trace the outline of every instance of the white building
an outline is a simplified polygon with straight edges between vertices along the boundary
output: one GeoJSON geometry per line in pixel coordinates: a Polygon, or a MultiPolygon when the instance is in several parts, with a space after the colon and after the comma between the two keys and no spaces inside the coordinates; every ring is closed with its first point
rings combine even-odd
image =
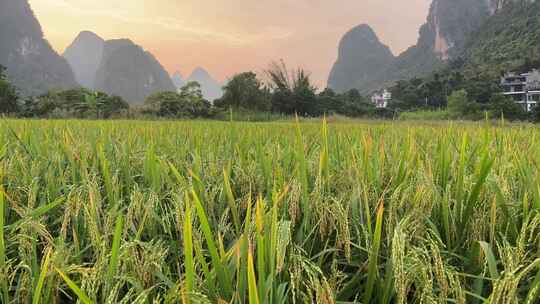
{"type": "Polygon", "coordinates": [[[522,106],[525,111],[532,111],[540,101],[540,71],[536,70],[530,71],[532,72],[522,74],[508,73],[501,78],[501,85],[504,90],[504,95],[509,96],[518,104],[522,106]]]}
{"type": "Polygon", "coordinates": [[[392,98],[392,94],[386,89],[381,93],[375,93],[371,98],[372,103],[378,108],[386,108],[391,100],[392,98]]]}

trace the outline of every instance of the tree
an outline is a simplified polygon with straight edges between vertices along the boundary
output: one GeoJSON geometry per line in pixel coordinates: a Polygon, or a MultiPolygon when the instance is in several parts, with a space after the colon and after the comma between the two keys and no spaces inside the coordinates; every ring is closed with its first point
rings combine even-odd
{"type": "Polygon", "coordinates": [[[224,88],[224,96],[214,102],[215,107],[226,108],[230,107],[235,108],[241,108],[250,110],[265,111],[269,111],[271,106],[268,92],[261,82],[257,78],[256,74],[252,72],[246,72],[235,75],[227,84],[224,88]]]}
{"type": "Polygon", "coordinates": [[[14,87],[10,84],[5,75],[5,68],[0,65],[0,113],[15,113],[19,111],[18,97],[17,93],[14,87]]]}
{"type": "Polygon", "coordinates": [[[522,119],[526,116],[526,112],[521,106],[517,104],[510,98],[502,94],[496,94],[490,99],[488,108],[490,112],[490,117],[495,118],[499,118],[503,117],[509,120],[517,120],[522,119]]]}
{"type": "Polygon", "coordinates": [[[536,105],[530,114],[531,116],[531,120],[534,122],[540,123],[540,105],[536,105]]]}
{"type": "Polygon", "coordinates": [[[159,116],[166,117],[175,117],[181,115],[182,110],[182,106],[181,98],[179,94],[175,92],[170,91],[168,92],[161,92],[155,93],[146,98],[145,104],[152,113],[159,116]]]}
{"type": "Polygon", "coordinates": [[[319,104],[316,94],[317,88],[311,84],[310,76],[307,72],[299,68],[294,74],[293,81],[293,96],[295,103],[295,112],[301,115],[318,116],[322,115],[324,113],[319,104]]]}
{"type": "Polygon", "coordinates": [[[186,118],[205,117],[209,115],[211,104],[203,98],[203,97],[200,85],[196,82],[190,82],[181,88],[179,93],[173,92],[161,92],[150,95],[146,100],[145,104],[151,112],[159,116],[175,118],[186,118]]]}
{"type": "Polygon", "coordinates": [[[94,118],[100,119],[100,110],[103,106],[105,102],[104,98],[96,92],[82,92],[82,98],[81,102],[77,104],[77,108],[78,108],[80,112],[85,113],[94,118]]]}
{"type": "Polygon", "coordinates": [[[271,63],[270,67],[265,73],[269,79],[269,86],[272,90],[272,110],[276,112],[287,114],[310,115],[321,115],[322,111],[319,106],[316,94],[317,88],[311,84],[309,73],[300,68],[290,72],[282,60],[280,63],[275,62],[271,63]]]}
{"type": "Polygon", "coordinates": [[[476,113],[478,108],[474,101],[470,101],[467,91],[463,89],[453,92],[448,98],[448,110],[451,115],[457,118],[462,118],[465,116],[472,115],[476,113]]]}
{"type": "Polygon", "coordinates": [[[340,113],[343,109],[341,96],[334,91],[330,88],[326,88],[317,96],[318,100],[318,105],[319,109],[325,113],[329,114],[336,113],[340,113]]]}
{"type": "Polygon", "coordinates": [[[202,92],[201,85],[197,82],[193,81],[188,83],[180,89],[180,94],[182,101],[185,105],[190,115],[194,117],[205,117],[209,115],[211,104],[210,102],[204,99],[202,92]]]}
{"type": "Polygon", "coordinates": [[[110,96],[104,106],[102,110],[102,114],[104,118],[109,118],[114,115],[119,114],[123,111],[129,109],[130,107],[129,105],[122,97],[118,96],[110,96]]]}

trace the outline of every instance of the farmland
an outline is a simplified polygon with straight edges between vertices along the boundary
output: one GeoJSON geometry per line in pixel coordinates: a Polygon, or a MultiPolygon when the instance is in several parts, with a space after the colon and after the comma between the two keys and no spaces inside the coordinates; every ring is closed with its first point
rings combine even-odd
{"type": "Polygon", "coordinates": [[[247,123],[235,122],[43,121],[7,120],[0,123],[0,303],[211,303],[538,303],[540,294],[540,130],[535,126],[482,123],[419,123],[361,122],[349,123],[303,122],[247,123]]]}

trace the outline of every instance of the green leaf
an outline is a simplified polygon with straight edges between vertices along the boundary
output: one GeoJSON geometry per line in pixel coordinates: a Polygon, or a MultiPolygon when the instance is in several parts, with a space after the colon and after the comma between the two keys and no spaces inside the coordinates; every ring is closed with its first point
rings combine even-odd
{"type": "Polygon", "coordinates": [[[75,294],[82,303],[87,304],[93,304],[93,301],[78,287],[76,283],[72,281],[69,277],[56,267],[55,269],[65,282],[68,286],[75,294]]]}

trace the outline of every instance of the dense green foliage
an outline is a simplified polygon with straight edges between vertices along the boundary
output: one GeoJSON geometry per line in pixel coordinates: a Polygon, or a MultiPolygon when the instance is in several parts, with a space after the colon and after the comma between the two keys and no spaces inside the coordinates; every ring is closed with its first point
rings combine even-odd
{"type": "Polygon", "coordinates": [[[390,88],[393,95],[394,100],[391,106],[403,110],[426,109],[437,109],[446,107],[448,102],[448,98],[453,92],[462,90],[466,91],[470,99],[481,104],[488,104],[494,95],[500,94],[501,90],[499,84],[500,78],[484,78],[480,75],[475,75],[467,79],[461,70],[448,68],[441,70],[429,77],[423,78],[414,78],[397,82],[396,85],[390,88]]]}
{"type": "Polygon", "coordinates": [[[233,76],[223,88],[224,93],[222,97],[214,102],[214,105],[218,107],[225,108],[246,109],[260,111],[269,111],[271,108],[270,92],[257,77],[255,73],[251,72],[245,72],[233,76]]]}
{"type": "Polygon", "coordinates": [[[57,118],[81,118],[104,119],[112,118],[129,108],[128,104],[118,96],[110,96],[101,92],[93,92],[83,88],[63,91],[52,91],[42,96],[31,98],[27,98],[21,106],[21,116],[28,117],[57,118]]]}
{"type": "Polygon", "coordinates": [[[309,75],[305,70],[300,69],[289,71],[283,61],[272,63],[270,67],[266,72],[269,79],[272,92],[272,111],[279,112],[286,114],[296,114],[306,116],[316,116],[321,114],[315,106],[316,103],[316,92],[317,88],[311,83],[309,75]]]}
{"type": "Polygon", "coordinates": [[[370,28],[363,26],[357,27],[345,35],[339,46],[339,57],[333,68],[329,78],[329,86],[342,92],[348,89],[357,88],[364,94],[393,85],[396,81],[410,79],[414,77],[425,77],[444,66],[446,59],[452,59],[459,56],[471,34],[476,32],[488,18],[489,12],[486,0],[433,0],[431,4],[426,23],[419,29],[419,38],[415,45],[395,57],[389,51],[379,40],[370,28]]]}
{"type": "Polygon", "coordinates": [[[366,124],[185,122],[4,121],[0,122],[0,298],[3,303],[73,303],[78,298],[81,303],[379,303],[538,303],[540,279],[540,188],[540,140],[537,129],[520,125],[503,127],[486,124],[366,124]]]}
{"type": "Polygon", "coordinates": [[[488,109],[491,117],[498,118],[503,118],[511,120],[519,120],[524,118],[527,114],[521,106],[517,104],[510,98],[501,94],[493,96],[490,101],[488,109]]]}
{"type": "Polygon", "coordinates": [[[271,107],[273,112],[289,115],[298,114],[296,115],[313,117],[322,116],[325,114],[338,114],[350,117],[372,117],[391,116],[385,111],[378,111],[371,102],[370,102],[355,89],[339,94],[328,88],[317,94],[317,88],[311,83],[309,73],[302,69],[289,71],[283,62],[279,63],[273,63],[270,68],[266,73],[270,80],[271,98],[271,107]]]}
{"type": "Polygon", "coordinates": [[[465,115],[473,107],[473,103],[469,100],[467,92],[464,90],[454,91],[449,97],[448,100],[448,105],[447,107],[449,112],[460,115],[465,115]]]}
{"type": "Polygon", "coordinates": [[[506,1],[503,9],[486,21],[479,30],[469,37],[463,56],[466,61],[465,69],[466,73],[475,74],[484,74],[488,77],[496,78],[503,72],[514,70],[523,72],[527,72],[534,68],[540,68],[540,2],[525,0],[506,1]]]}
{"type": "Polygon", "coordinates": [[[203,97],[200,85],[196,82],[190,82],[181,88],[179,93],[173,92],[165,92],[155,93],[151,95],[146,99],[145,104],[148,112],[161,117],[176,118],[187,118],[206,117],[209,115],[211,104],[203,98],[203,97]]]}
{"type": "MultiPolygon", "coordinates": [[[[392,107],[404,111],[427,109],[431,110],[444,108],[448,102],[448,97],[454,92],[462,90],[466,91],[470,100],[476,103],[475,109],[480,112],[489,111],[492,115],[499,116],[505,111],[513,119],[531,119],[538,121],[534,115],[529,116],[515,106],[504,100],[500,96],[501,89],[499,85],[501,75],[507,71],[522,72],[527,72],[540,67],[540,1],[532,2],[524,0],[505,1],[503,8],[487,19],[478,29],[470,34],[448,65],[429,76],[422,78],[415,78],[405,81],[400,81],[391,89],[395,101],[392,107]]],[[[482,116],[470,111],[465,111],[474,117],[482,116]]],[[[465,115],[459,118],[470,118],[465,115]]]]}
{"type": "Polygon", "coordinates": [[[5,75],[5,68],[0,65],[0,114],[5,113],[16,113],[19,109],[18,101],[18,97],[17,93],[15,89],[8,80],[5,75]]]}

